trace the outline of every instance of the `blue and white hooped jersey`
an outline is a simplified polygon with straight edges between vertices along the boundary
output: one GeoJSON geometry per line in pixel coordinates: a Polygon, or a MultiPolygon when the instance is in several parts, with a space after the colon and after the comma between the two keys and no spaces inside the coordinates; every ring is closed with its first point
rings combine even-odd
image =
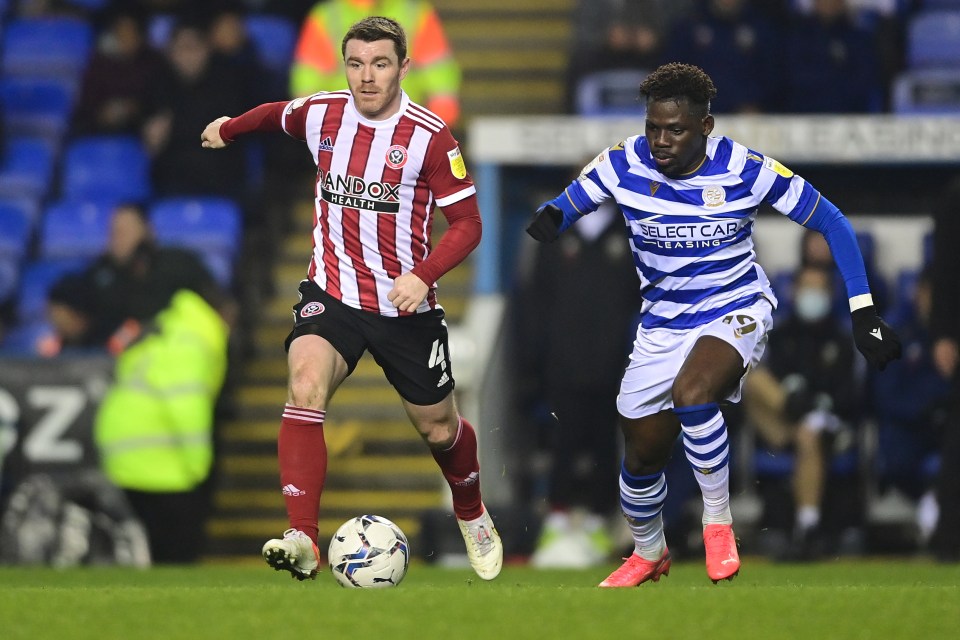
{"type": "Polygon", "coordinates": [[[684,330],[705,324],[764,297],[777,304],[768,279],[756,260],[752,232],[760,202],[766,202],[801,225],[813,214],[821,194],[783,165],[725,137],[708,137],[705,162],[694,172],[680,179],[668,178],[658,171],[644,136],[637,135],[605,150],[592,161],[557,200],[566,200],[564,228],[611,197],[619,204],[627,225],[636,268],[641,281],[642,327],[684,330]]]}

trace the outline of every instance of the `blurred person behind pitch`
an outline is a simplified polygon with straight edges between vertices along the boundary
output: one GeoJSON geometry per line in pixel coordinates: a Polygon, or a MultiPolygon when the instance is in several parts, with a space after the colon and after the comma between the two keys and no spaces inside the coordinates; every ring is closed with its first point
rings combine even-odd
{"type": "Polygon", "coordinates": [[[161,53],[153,49],[147,40],[144,17],[134,10],[121,8],[107,16],[104,28],[98,36],[96,50],[85,70],[70,132],[75,135],[98,134],[125,134],[138,135],[146,119],[154,86],[170,74],[170,67],[161,53]]]}
{"type": "Polygon", "coordinates": [[[917,504],[916,525],[921,545],[929,541],[937,520],[938,506],[933,484],[935,475],[932,469],[947,422],[950,381],[936,367],[930,330],[932,299],[931,271],[928,266],[920,272],[909,300],[901,307],[899,316],[894,321],[903,342],[903,359],[890,363],[887,369],[876,374],[871,382],[871,409],[878,428],[877,457],[877,473],[881,492],[896,488],[917,504]]]}
{"type": "Polygon", "coordinates": [[[801,265],[794,274],[791,312],[771,334],[766,356],[747,379],[744,394],[746,415],[762,446],[773,452],[792,452],[794,457],[789,496],[767,499],[764,509],[767,515],[782,511],[783,500],[792,498],[794,513],[792,520],[793,538],[787,557],[798,560],[810,560],[819,557],[825,550],[825,534],[821,519],[827,497],[840,494],[833,488],[827,490],[830,460],[836,452],[852,444],[851,434],[859,419],[861,390],[849,333],[831,312],[834,288],[833,271],[814,265],[801,265]]]}

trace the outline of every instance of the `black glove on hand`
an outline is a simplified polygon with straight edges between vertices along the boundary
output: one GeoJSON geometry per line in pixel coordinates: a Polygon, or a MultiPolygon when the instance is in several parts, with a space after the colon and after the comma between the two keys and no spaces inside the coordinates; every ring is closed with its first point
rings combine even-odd
{"type": "Polygon", "coordinates": [[[537,211],[533,220],[528,226],[526,230],[529,235],[539,242],[553,242],[559,235],[559,230],[563,220],[563,213],[559,208],[550,203],[544,205],[537,211]]]}
{"type": "Polygon", "coordinates": [[[882,371],[890,361],[901,358],[901,344],[900,339],[893,329],[879,317],[874,306],[868,306],[852,312],[853,337],[857,348],[870,364],[882,371]]]}

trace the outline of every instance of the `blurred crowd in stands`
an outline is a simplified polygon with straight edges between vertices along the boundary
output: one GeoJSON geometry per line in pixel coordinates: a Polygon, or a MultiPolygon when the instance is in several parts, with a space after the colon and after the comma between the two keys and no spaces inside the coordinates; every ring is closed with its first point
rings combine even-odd
{"type": "Polygon", "coordinates": [[[714,113],[865,113],[957,110],[960,87],[960,51],[955,43],[960,22],[960,3],[949,0],[604,0],[578,3],[575,40],[568,73],[568,105],[571,112],[590,115],[631,113],[640,109],[634,88],[639,79],[666,61],[679,61],[698,65],[710,75],[720,90],[712,105],[714,113]]]}

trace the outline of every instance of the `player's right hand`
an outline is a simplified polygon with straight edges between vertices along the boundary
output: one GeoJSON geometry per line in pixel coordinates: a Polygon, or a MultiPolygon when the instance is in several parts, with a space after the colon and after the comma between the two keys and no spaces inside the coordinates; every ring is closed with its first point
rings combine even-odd
{"type": "Polygon", "coordinates": [[[226,147],[228,143],[221,138],[220,131],[220,125],[231,118],[223,116],[213,121],[207,125],[201,135],[201,146],[205,148],[220,149],[226,147]]]}
{"type": "Polygon", "coordinates": [[[559,235],[559,231],[563,221],[563,213],[557,206],[550,203],[546,203],[538,209],[533,220],[526,229],[526,232],[533,238],[539,242],[553,242],[559,235]]]}

